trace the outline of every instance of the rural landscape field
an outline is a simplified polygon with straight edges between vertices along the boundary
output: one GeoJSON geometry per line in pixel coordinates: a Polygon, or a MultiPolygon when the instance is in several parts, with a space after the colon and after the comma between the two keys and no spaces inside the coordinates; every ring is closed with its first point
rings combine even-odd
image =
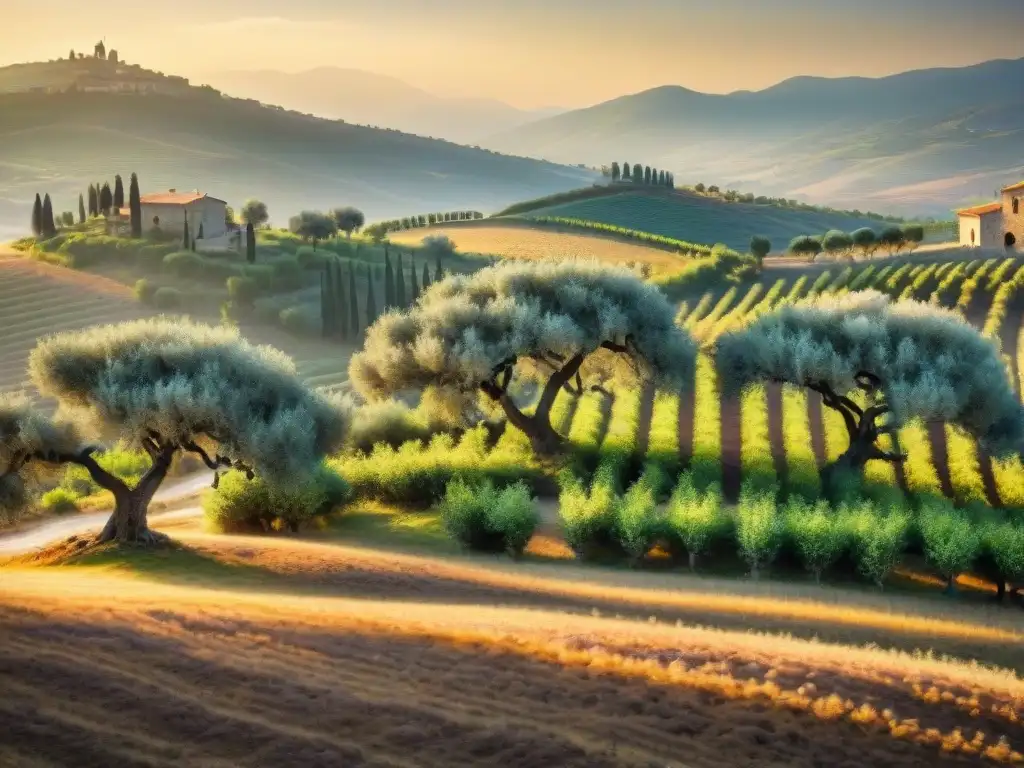
{"type": "Polygon", "coordinates": [[[20,0],[4,14],[19,33],[0,49],[0,687],[0,766],[366,766],[663,767],[1024,765],[1024,167],[1010,149],[1024,123],[1024,102],[1008,84],[1024,60],[1019,35],[962,35],[966,28],[1009,29],[1019,14],[992,0],[958,11],[893,0],[900,37],[881,29],[870,62],[852,41],[829,43],[829,65],[759,43],[777,22],[814,40],[863,23],[862,10],[795,10],[782,2],[690,12],[642,0],[627,13],[594,4],[583,17],[559,2],[544,10],[487,3],[425,11],[395,0],[343,13],[303,0],[261,8],[184,6],[119,18],[115,43],[94,12],[57,0],[47,34],[20,0]],[[710,68],[704,43],[667,46],[656,30],[686,28],[692,41],[714,40],[725,24],[741,46],[710,68]],[[642,22],[652,33],[623,60],[623,33],[642,22]],[[576,47],[551,49],[554,31],[576,47]]]}

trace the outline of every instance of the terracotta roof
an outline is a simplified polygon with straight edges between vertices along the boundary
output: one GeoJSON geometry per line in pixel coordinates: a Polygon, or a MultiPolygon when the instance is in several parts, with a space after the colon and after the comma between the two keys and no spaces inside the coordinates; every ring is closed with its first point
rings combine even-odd
{"type": "Polygon", "coordinates": [[[1020,190],[1024,190],[1024,181],[1002,188],[1001,192],[1008,192],[1020,190]]]}
{"type": "Polygon", "coordinates": [[[974,216],[979,217],[988,214],[998,212],[1002,210],[1002,203],[998,202],[994,202],[986,204],[958,210],[957,214],[961,216],[974,216]]]}
{"type": "Polygon", "coordinates": [[[204,199],[215,200],[219,202],[225,202],[214,198],[209,197],[206,193],[193,192],[172,192],[168,192],[148,194],[141,197],[141,203],[145,204],[180,205],[186,205],[204,199]]]}

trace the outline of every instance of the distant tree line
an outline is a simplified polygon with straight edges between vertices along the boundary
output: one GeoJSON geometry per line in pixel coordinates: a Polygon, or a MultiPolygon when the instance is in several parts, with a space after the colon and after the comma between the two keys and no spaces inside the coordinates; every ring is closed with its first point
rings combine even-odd
{"type": "Polygon", "coordinates": [[[375,240],[381,240],[386,233],[391,232],[421,228],[438,224],[457,221],[476,220],[483,219],[484,215],[478,211],[451,211],[416,215],[378,222],[366,227],[365,233],[375,240]]]}
{"type": "MultiPolygon", "coordinates": [[[[125,203],[123,182],[121,175],[115,175],[113,189],[108,182],[90,184],[86,193],[79,195],[77,224],[84,224],[89,217],[106,216],[123,208],[125,203]]],[[[47,192],[41,200],[37,193],[34,201],[31,221],[33,235],[39,238],[48,238],[56,235],[57,221],[67,228],[75,224],[75,214],[71,211],[65,211],[55,219],[50,196],[47,192]]],[[[130,180],[129,203],[132,237],[141,237],[141,206],[137,174],[133,173],[130,180]]]]}
{"type": "Polygon", "coordinates": [[[397,254],[395,263],[392,262],[389,248],[385,246],[383,274],[383,302],[379,307],[374,285],[379,272],[371,265],[365,265],[366,292],[361,313],[357,288],[357,265],[350,260],[346,269],[341,258],[333,257],[326,260],[321,276],[321,312],[323,337],[339,341],[354,340],[384,312],[394,309],[403,310],[415,304],[421,294],[434,282],[442,280],[445,275],[439,252],[437,257],[433,276],[425,260],[419,274],[412,254],[408,254],[408,268],[404,265],[402,253],[397,254]]]}
{"type": "Polygon", "coordinates": [[[858,253],[865,258],[871,258],[878,250],[883,249],[891,255],[899,254],[905,250],[910,254],[924,239],[924,226],[916,224],[909,224],[904,226],[895,225],[887,227],[879,233],[868,227],[861,228],[849,233],[838,230],[831,230],[823,235],[803,235],[795,238],[789,243],[788,252],[794,255],[803,256],[812,261],[820,254],[824,253],[833,257],[853,259],[858,253]]]}
{"type": "Polygon", "coordinates": [[[652,186],[659,186],[671,189],[674,188],[674,174],[648,166],[637,164],[631,165],[627,162],[620,166],[617,161],[612,163],[607,172],[614,184],[621,181],[652,186]]]}

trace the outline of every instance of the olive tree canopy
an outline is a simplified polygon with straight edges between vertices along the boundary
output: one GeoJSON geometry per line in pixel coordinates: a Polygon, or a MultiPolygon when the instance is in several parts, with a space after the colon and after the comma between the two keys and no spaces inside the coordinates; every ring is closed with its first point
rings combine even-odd
{"type": "Polygon", "coordinates": [[[272,348],[252,346],[230,329],[208,327],[181,319],[157,319],[100,327],[81,332],[57,334],[39,343],[29,358],[32,381],[41,392],[60,401],[55,421],[10,398],[0,406],[0,477],[8,491],[25,482],[28,465],[73,463],[85,467],[97,484],[113,493],[116,507],[100,540],[148,541],[153,538],[145,522],[148,505],[179,451],[196,453],[211,470],[232,467],[284,481],[310,473],[326,454],[341,447],[350,417],[342,406],[305,387],[297,378],[292,360],[272,348]],[[103,440],[119,440],[146,451],[153,464],[133,489],[101,468],[92,456],[99,448],[82,440],[83,434],[103,440]]]}
{"type": "Polygon", "coordinates": [[[954,312],[910,300],[891,302],[887,296],[872,290],[838,296],[826,294],[762,316],[748,327],[722,335],[717,342],[717,358],[725,388],[735,391],[754,381],[771,380],[809,388],[822,394],[824,404],[841,412],[850,437],[850,448],[836,463],[859,471],[868,460],[903,461],[904,455],[883,450],[875,443],[880,435],[891,433],[913,418],[950,423],[972,434],[994,455],[1008,455],[1024,448],[1024,412],[1012,389],[997,347],[954,312]],[[863,409],[849,397],[857,389],[874,399],[863,409]]]}
{"type": "Polygon", "coordinates": [[[692,339],[673,323],[674,311],[662,292],[627,270],[584,261],[505,262],[468,275],[455,275],[433,285],[409,311],[385,313],[368,331],[364,349],[352,357],[349,371],[354,387],[368,400],[384,398],[406,389],[431,387],[464,397],[481,392],[502,407],[509,421],[529,435],[537,451],[553,452],[562,442],[550,424],[550,410],[559,389],[582,394],[584,376],[633,374],[654,379],[665,386],[678,386],[692,380],[697,348],[692,339]],[[543,384],[540,399],[533,414],[524,413],[508,393],[514,376],[537,379],[543,384]]]}

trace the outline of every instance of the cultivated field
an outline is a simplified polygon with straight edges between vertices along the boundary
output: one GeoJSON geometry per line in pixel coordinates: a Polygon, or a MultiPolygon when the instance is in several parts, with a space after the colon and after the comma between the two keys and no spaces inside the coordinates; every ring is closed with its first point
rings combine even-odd
{"type": "Polygon", "coordinates": [[[623,241],[617,238],[533,228],[523,224],[483,222],[479,224],[447,227],[439,226],[416,230],[391,233],[388,238],[397,244],[418,245],[426,236],[445,235],[455,242],[460,252],[486,254],[517,259],[572,258],[592,258],[612,264],[635,262],[651,265],[652,272],[675,271],[684,263],[680,257],[666,250],[623,241]]]}
{"type": "Polygon", "coordinates": [[[0,763],[12,765],[186,765],[538,766],[918,766],[924,764],[994,764],[1020,761],[1022,683],[1011,675],[961,664],[827,642],[838,635],[848,642],[900,638],[906,645],[993,661],[1010,658],[1024,637],[1000,613],[967,606],[954,622],[921,603],[871,596],[840,605],[818,590],[699,580],[668,586],[660,576],[465,559],[402,555],[322,541],[208,536],[183,527],[168,529],[187,548],[126,559],[102,555],[57,569],[5,569],[0,615],[0,680],[8,694],[0,702],[0,763]],[[747,634],[749,628],[794,633],[790,636],[747,634]]]}
{"type": "Polygon", "coordinates": [[[763,235],[771,240],[774,252],[783,250],[794,237],[807,234],[823,234],[832,228],[848,232],[861,227],[870,227],[879,232],[887,224],[873,219],[813,211],[789,210],[767,205],[724,202],[714,198],[681,192],[671,195],[655,195],[629,191],[619,194],[580,200],[530,211],[523,215],[530,218],[549,217],[595,221],[701,244],[722,243],[741,252],[747,251],[752,236],[763,235]]]}
{"type": "MultiPolygon", "coordinates": [[[[29,354],[41,337],[54,332],[80,330],[94,325],[155,316],[159,313],[136,300],[130,288],[113,280],[80,271],[57,267],[0,251],[0,320],[3,324],[3,333],[0,337],[0,391],[16,391],[30,388],[26,366],[29,354]]],[[[333,386],[347,380],[347,364],[351,349],[341,345],[294,337],[279,329],[265,326],[243,326],[243,334],[256,343],[270,344],[287,351],[296,361],[300,373],[311,386],[333,386]]],[[[220,322],[214,306],[208,320],[220,322]]]]}

